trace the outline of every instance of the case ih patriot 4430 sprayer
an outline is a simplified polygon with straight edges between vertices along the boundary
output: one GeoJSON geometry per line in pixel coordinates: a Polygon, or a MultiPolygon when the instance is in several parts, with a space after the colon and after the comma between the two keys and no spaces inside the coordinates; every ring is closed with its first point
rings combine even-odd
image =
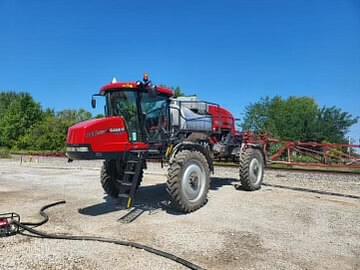
{"type": "Polygon", "coordinates": [[[168,165],[167,190],[175,207],[186,213],[191,212],[201,207],[206,203],[210,182],[210,173],[214,172],[213,159],[222,158],[239,161],[239,175],[242,188],[251,191],[259,189],[262,183],[266,158],[264,151],[264,145],[247,134],[238,132],[235,127],[235,119],[230,112],[216,104],[197,100],[196,97],[173,97],[173,91],[167,88],[153,85],[145,73],[143,80],[132,83],[113,82],[101,88],[100,93],[93,96],[92,101],[92,107],[96,106],[95,96],[102,96],[106,100],[105,113],[105,118],[91,120],[79,123],[69,128],[67,138],[67,156],[71,159],[104,159],[101,171],[101,184],[106,193],[112,197],[119,197],[126,198],[128,208],[132,206],[135,194],[142,180],[147,159],[157,159],[168,165]]]}

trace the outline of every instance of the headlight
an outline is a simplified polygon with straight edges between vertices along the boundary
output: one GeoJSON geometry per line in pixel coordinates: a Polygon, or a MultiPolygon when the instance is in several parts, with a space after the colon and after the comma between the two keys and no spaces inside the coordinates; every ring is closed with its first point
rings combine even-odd
{"type": "Polygon", "coordinates": [[[66,152],[75,152],[75,150],[76,152],[75,147],[67,147],[66,150],[66,152]]]}
{"type": "Polygon", "coordinates": [[[88,152],[89,151],[88,147],[77,147],[77,151],[80,152],[88,152]]]}
{"type": "Polygon", "coordinates": [[[89,152],[89,148],[86,146],[82,146],[80,147],[68,147],[66,148],[66,152],[89,152]]]}

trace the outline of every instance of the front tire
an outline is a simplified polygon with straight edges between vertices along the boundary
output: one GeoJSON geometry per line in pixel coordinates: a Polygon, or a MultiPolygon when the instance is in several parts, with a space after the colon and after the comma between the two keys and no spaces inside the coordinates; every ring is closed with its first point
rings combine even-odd
{"type": "Polygon", "coordinates": [[[252,191],[260,189],[263,180],[264,172],[264,161],[263,156],[260,150],[252,148],[248,148],[241,154],[240,163],[240,172],[239,170],[241,184],[242,188],[248,191],[252,191]]]}
{"type": "MultiPolygon", "coordinates": [[[[117,198],[119,194],[128,194],[130,191],[130,187],[126,186],[122,186],[118,183],[124,178],[124,173],[126,165],[127,160],[132,158],[128,157],[122,160],[105,160],[101,169],[101,174],[100,176],[101,184],[106,194],[114,198],[117,198]]],[[[136,190],[140,186],[143,176],[143,167],[139,175],[140,179],[137,185],[136,190]]]]}
{"type": "Polygon", "coordinates": [[[200,151],[181,150],[174,158],[170,165],[168,172],[167,190],[172,199],[172,201],[176,208],[185,213],[189,213],[202,207],[207,201],[207,196],[210,185],[210,172],[208,163],[206,158],[200,151]]]}
{"type": "Polygon", "coordinates": [[[116,161],[114,160],[105,160],[103,164],[101,171],[100,178],[101,184],[105,192],[105,193],[114,198],[117,198],[119,193],[119,189],[116,184],[116,177],[117,173],[116,166],[116,161]]]}

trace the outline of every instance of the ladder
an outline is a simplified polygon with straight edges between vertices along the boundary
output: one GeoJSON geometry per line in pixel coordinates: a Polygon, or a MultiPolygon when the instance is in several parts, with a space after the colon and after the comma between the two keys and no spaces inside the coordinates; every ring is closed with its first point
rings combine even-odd
{"type": "Polygon", "coordinates": [[[117,179],[117,183],[119,187],[119,197],[127,200],[126,208],[131,208],[133,204],[136,192],[141,180],[141,176],[142,170],[144,166],[144,155],[141,151],[140,153],[131,153],[125,162],[124,172],[121,179],[117,179]]]}

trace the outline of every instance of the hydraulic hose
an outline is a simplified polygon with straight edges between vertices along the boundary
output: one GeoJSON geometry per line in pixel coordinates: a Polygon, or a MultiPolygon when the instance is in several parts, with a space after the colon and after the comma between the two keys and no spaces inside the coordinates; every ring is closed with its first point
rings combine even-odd
{"type": "Polygon", "coordinates": [[[21,222],[22,225],[29,226],[33,226],[35,227],[40,226],[44,224],[49,221],[49,217],[46,213],[45,210],[54,206],[61,204],[65,204],[67,202],[63,200],[62,201],[58,201],[44,206],[40,209],[39,213],[43,218],[44,219],[38,222],[21,222]]]}
{"type": "MultiPolygon", "coordinates": [[[[149,246],[134,242],[107,238],[102,237],[88,236],[67,235],[46,233],[35,229],[29,226],[39,226],[44,224],[49,220],[49,216],[45,212],[45,210],[56,205],[65,203],[65,201],[60,201],[43,206],[39,212],[44,219],[39,222],[19,222],[13,219],[12,223],[16,225],[20,228],[36,236],[43,238],[52,239],[69,240],[92,241],[102,242],[109,243],[141,249],[153,254],[163,257],[183,265],[189,269],[198,270],[205,270],[205,269],[193,263],[170,253],[157,249],[153,248],[149,246]]],[[[27,236],[32,236],[31,234],[27,236]]]]}
{"type": "Polygon", "coordinates": [[[317,190],[307,188],[295,187],[280,185],[274,184],[262,183],[263,186],[266,186],[278,188],[291,190],[305,192],[314,193],[322,195],[326,195],[333,196],[349,198],[356,199],[360,199],[360,196],[352,195],[348,194],[344,194],[340,193],[332,192],[317,190]]]}

